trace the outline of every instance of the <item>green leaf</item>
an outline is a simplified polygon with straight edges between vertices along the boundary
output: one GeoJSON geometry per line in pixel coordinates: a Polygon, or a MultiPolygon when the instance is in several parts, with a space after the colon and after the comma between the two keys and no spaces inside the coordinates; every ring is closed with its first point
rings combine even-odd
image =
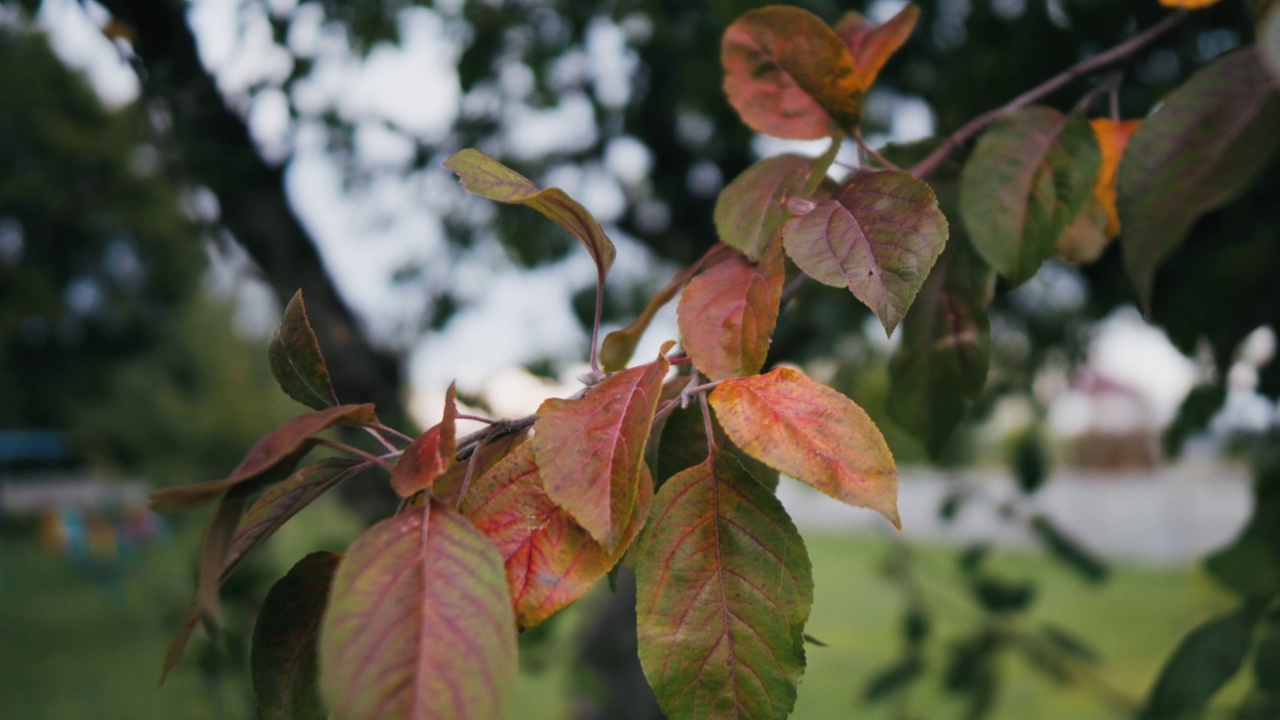
{"type": "Polygon", "coordinates": [[[677,319],[683,346],[696,367],[712,381],[758,373],[764,365],[779,312],[785,272],[781,243],[775,239],[756,264],[736,254],[694,276],[683,293],[677,309],[677,319]]]}
{"type": "Polygon", "coordinates": [[[1027,107],[997,121],[981,138],[962,174],[960,200],[961,217],[976,249],[998,273],[1017,286],[1033,276],[1053,251],[1063,233],[1069,229],[1093,193],[1102,158],[1095,133],[1081,114],[1069,116],[1048,107],[1027,107]]]}
{"type": "Polygon", "coordinates": [[[1073,633],[1051,624],[1041,624],[1038,629],[1041,636],[1058,650],[1091,664],[1097,664],[1101,659],[1099,653],[1073,633]]]}
{"type": "Polygon", "coordinates": [[[150,506],[158,512],[173,512],[193,509],[209,502],[231,488],[244,485],[257,489],[287,477],[299,461],[315,444],[314,436],[336,425],[371,423],[378,422],[372,404],[338,406],[296,417],[284,423],[260,439],[248,452],[228,477],[218,480],[161,489],[151,495],[150,506]]]}
{"type": "Polygon", "coordinates": [[[281,322],[272,336],[268,350],[269,363],[272,372],[283,391],[293,399],[316,410],[322,410],[338,404],[318,341],[308,319],[301,290],[298,290],[288,304],[281,322]]]}
{"type": "Polygon", "coordinates": [[[318,631],[326,606],[331,582],[342,556],[331,552],[317,552],[304,557],[282,578],[268,592],[259,611],[252,640],[250,663],[259,720],[325,720],[328,716],[319,695],[316,649],[318,631]]]}
{"type": "Polygon", "coordinates": [[[548,399],[539,408],[532,442],[547,495],[609,551],[616,547],[632,517],[646,444],[664,379],[670,366],[665,357],[660,356],[655,362],[610,375],[579,399],[548,399]]]}
{"type": "Polygon", "coordinates": [[[852,55],[842,39],[824,21],[807,11],[792,7],[769,6],[748,11],[726,29],[721,46],[721,59],[725,72],[724,87],[730,103],[746,125],[759,132],[782,138],[808,140],[834,135],[857,125],[863,96],[869,83],[858,75],[852,55]]]}
{"type": "Polygon", "coordinates": [[[1243,598],[1264,601],[1280,593],[1280,471],[1274,470],[1260,474],[1256,481],[1254,511],[1247,525],[1232,544],[1209,557],[1204,564],[1208,572],[1243,598]]]}
{"type": "Polygon", "coordinates": [[[775,469],[808,484],[845,503],[878,511],[897,528],[901,528],[897,508],[897,473],[892,454],[878,428],[862,408],[839,392],[813,381],[797,370],[778,368],[766,374],[724,381],[713,390],[709,399],[721,424],[734,443],[748,454],[775,469]]]}
{"type": "Polygon", "coordinates": [[[1267,164],[1280,143],[1280,91],[1262,66],[1259,51],[1249,46],[1213,61],[1172,92],[1131,138],[1120,166],[1117,185],[1125,266],[1143,305],[1149,308],[1156,268],[1184,239],[1200,216],[1231,201],[1246,189],[1267,164]]]}
{"type": "Polygon", "coordinates": [[[1180,455],[1187,440],[1193,435],[1204,430],[1226,400],[1226,385],[1221,378],[1216,381],[1197,385],[1191,389],[1181,403],[1173,420],[1165,430],[1162,438],[1165,451],[1170,459],[1176,459],[1180,455]]]}
{"type": "Polygon", "coordinates": [[[863,699],[868,704],[875,704],[904,690],[922,675],[925,668],[922,658],[917,654],[910,654],[897,663],[877,673],[867,684],[863,692],[863,699]]]}
{"type": "Polygon", "coordinates": [[[664,712],[674,718],[785,718],[792,709],[805,664],[803,630],[813,599],[811,569],[803,541],[779,501],[728,455],[722,452],[670,479],[658,493],[650,521],[640,538],[637,554],[637,630],[641,663],[664,712]]]}
{"type": "Polygon", "coordinates": [[[457,512],[434,501],[377,523],[353,543],[333,580],[328,609],[321,626],[319,646],[321,693],[335,719],[359,720],[455,718],[459,720],[505,720],[508,716],[517,668],[516,627],[501,557],[488,539],[457,512]]]}
{"type": "Polygon", "coordinates": [[[1249,649],[1252,632],[1257,620],[1256,612],[1244,607],[1230,613],[1216,617],[1195,628],[1183,639],[1164,666],[1141,715],[1142,720],[1171,720],[1196,716],[1203,709],[1222,686],[1237,673],[1249,649]]]}
{"type": "Polygon", "coordinates": [[[752,260],[758,260],[772,236],[791,215],[783,205],[791,197],[812,197],[816,194],[840,147],[839,137],[833,139],[828,151],[816,159],[793,154],[786,154],[767,157],[749,167],[724,188],[717,200],[714,212],[714,220],[718,234],[722,242],[739,250],[752,260]]]}
{"type": "Polygon", "coordinates": [[[1056,559],[1079,574],[1085,580],[1095,583],[1105,581],[1109,573],[1106,563],[1081,546],[1072,538],[1057,528],[1047,516],[1037,515],[1031,519],[1030,527],[1053,556],[1056,559]]]}
{"type": "Polygon", "coordinates": [[[931,457],[938,458],[947,441],[985,385],[989,366],[990,327],[986,309],[993,295],[995,278],[991,270],[962,237],[953,237],[924,284],[911,309],[903,320],[901,341],[889,363],[890,385],[886,408],[892,418],[923,441],[931,457]]]}
{"type": "Polygon", "coordinates": [[[513,204],[523,204],[536,210],[569,232],[581,241],[595,262],[598,272],[598,281],[601,286],[616,257],[616,249],[599,224],[584,207],[557,187],[541,190],[528,179],[494,159],[474,149],[468,148],[455,153],[445,161],[444,166],[457,174],[468,191],[494,201],[513,204]]]}
{"type": "Polygon", "coordinates": [[[860,172],[844,185],[833,199],[820,201],[804,214],[787,220],[782,230],[786,252],[806,274],[827,285],[847,288],[879,317],[887,333],[891,334],[908,310],[948,240],[948,224],[929,185],[902,171],[860,172]]]}

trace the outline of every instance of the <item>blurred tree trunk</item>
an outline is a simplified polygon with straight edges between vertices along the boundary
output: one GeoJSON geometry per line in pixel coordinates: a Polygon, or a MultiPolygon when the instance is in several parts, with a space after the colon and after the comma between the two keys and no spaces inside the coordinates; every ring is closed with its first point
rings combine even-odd
{"type": "Polygon", "coordinates": [[[243,119],[226,104],[211,75],[200,62],[195,38],[185,18],[185,3],[169,0],[102,0],[110,12],[133,29],[133,47],[142,64],[144,97],[163,101],[172,119],[171,139],[186,180],[209,188],[220,201],[221,221],[256,262],[283,305],[299,289],[303,290],[309,314],[326,356],[336,392],[344,402],[375,402],[384,418],[394,421],[404,416],[401,394],[402,372],[397,358],[372,346],[330,278],[318,252],[287,199],[282,168],[271,165],[261,158],[243,119]]]}

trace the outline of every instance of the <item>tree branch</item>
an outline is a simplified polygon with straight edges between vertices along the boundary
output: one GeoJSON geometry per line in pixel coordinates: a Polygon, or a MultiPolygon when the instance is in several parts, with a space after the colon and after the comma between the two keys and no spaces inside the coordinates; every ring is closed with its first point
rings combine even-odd
{"type": "Polygon", "coordinates": [[[1046,81],[1040,85],[1018,96],[1005,105],[977,116],[947,137],[942,144],[909,171],[916,177],[924,177],[930,174],[956,149],[997,120],[1045,97],[1074,81],[1130,59],[1189,18],[1191,13],[1186,10],[1178,10],[1143,32],[1100,54],[1080,62],[1046,81]]]}

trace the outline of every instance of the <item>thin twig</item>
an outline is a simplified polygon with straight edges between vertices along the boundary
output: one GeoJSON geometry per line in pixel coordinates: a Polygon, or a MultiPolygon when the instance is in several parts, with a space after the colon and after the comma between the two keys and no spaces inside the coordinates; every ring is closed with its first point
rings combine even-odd
{"type": "Polygon", "coordinates": [[[479,446],[495,441],[501,438],[521,432],[533,425],[537,418],[536,414],[509,420],[499,420],[488,426],[464,437],[458,441],[456,457],[457,461],[464,461],[471,457],[479,446]]]}
{"type": "Polygon", "coordinates": [[[379,465],[388,470],[392,469],[392,465],[387,461],[399,457],[403,452],[398,450],[381,456],[377,456],[361,449],[345,443],[327,438],[316,438],[316,444],[328,447],[354,456],[363,458],[379,465]]]}
{"type": "Polygon", "coordinates": [[[590,362],[593,375],[599,376],[603,374],[599,360],[599,336],[602,319],[602,313],[604,298],[604,276],[602,272],[598,278],[597,286],[595,316],[592,331],[590,354],[590,362]]]}
{"type": "Polygon", "coordinates": [[[469,459],[467,467],[459,491],[455,507],[459,507],[469,489],[477,464],[478,459],[480,455],[480,451],[486,443],[483,439],[476,446],[469,459]]]}
{"type": "Polygon", "coordinates": [[[714,437],[714,430],[707,396],[705,393],[698,396],[702,413],[704,425],[704,429],[707,439],[708,451],[710,457],[714,458],[716,445],[714,437]]]}
{"type": "Polygon", "coordinates": [[[1128,60],[1142,51],[1149,45],[1178,26],[1190,16],[1190,11],[1177,10],[1152,27],[1107,51],[1079,63],[1015,98],[1005,105],[978,116],[974,118],[946,138],[942,144],[909,171],[915,177],[924,177],[930,174],[956,149],[997,120],[1045,97],[1074,81],[1128,60]]]}
{"type": "Polygon", "coordinates": [[[483,423],[487,425],[492,425],[497,423],[499,421],[489,418],[468,414],[460,413],[456,415],[457,419],[474,421],[483,423]]]}
{"type": "Polygon", "coordinates": [[[870,156],[873,159],[883,168],[900,172],[901,168],[887,159],[881,154],[864,141],[860,128],[855,128],[852,133],[853,136],[860,149],[870,156]]]}

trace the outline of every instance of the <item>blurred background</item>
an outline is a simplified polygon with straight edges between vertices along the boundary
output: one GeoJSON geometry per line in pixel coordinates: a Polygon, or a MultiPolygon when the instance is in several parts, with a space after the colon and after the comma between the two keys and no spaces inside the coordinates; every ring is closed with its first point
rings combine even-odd
{"type": "MultiPolygon", "coordinates": [[[[312,549],[340,549],[386,507],[375,480],[358,478],[290,523],[225,589],[227,634],[195,643],[163,689],[155,688],[164,652],[190,602],[203,517],[155,517],[144,504],[151,488],[224,476],[259,435],[302,409],[274,388],[264,349],[285,302],[300,287],[342,400],[376,402],[383,419],[410,432],[434,423],[451,380],[468,406],[500,417],[528,414],[547,396],[570,393],[587,357],[595,268],[570,237],[534,213],[468,197],[440,162],[458,148],[477,147],[546,186],[560,186],[594,213],[619,247],[605,306],[606,331],[629,323],[659,287],[716,241],[711,212],[719,190],[758,157],[782,151],[818,154],[825,146],[757,137],[737,120],[720,90],[719,35],[756,2],[652,0],[7,0],[0,3],[0,718],[252,718],[246,651],[255,611],[271,582],[312,549]]],[[[797,718],[1131,718],[1180,639],[1199,622],[1236,606],[1240,576],[1213,564],[1246,528],[1273,528],[1256,501],[1276,465],[1280,227],[1280,163],[1274,163],[1241,199],[1207,216],[1159,273],[1152,314],[1139,314],[1114,245],[1087,266],[1052,261],[1020,289],[999,286],[991,308],[992,364],[988,384],[954,437],[934,454],[885,412],[894,339],[848,294],[809,283],[782,314],[770,361],[791,361],[860,402],[882,427],[901,466],[903,531],[790,483],[779,490],[810,546],[817,591],[797,718]]],[[[864,132],[872,146],[905,145],[942,134],[1161,18],[1156,0],[920,0],[921,24],[866,99],[864,132]]],[[[636,667],[625,577],[523,638],[517,718],[657,718],[636,667]]],[[[1249,3],[1229,0],[1201,13],[1126,67],[1118,110],[1137,118],[1201,65],[1252,39],[1249,3]]],[[[851,8],[882,22],[904,6],[896,0],[797,2],[831,22],[851,8]]],[[[1242,676],[1218,698],[1221,717],[1274,717],[1242,676]]],[[[645,335],[638,357],[677,337],[673,307],[645,335]]],[[[1083,79],[1048,99],[1067,110],[1090,84],[1083,79]]]]}

